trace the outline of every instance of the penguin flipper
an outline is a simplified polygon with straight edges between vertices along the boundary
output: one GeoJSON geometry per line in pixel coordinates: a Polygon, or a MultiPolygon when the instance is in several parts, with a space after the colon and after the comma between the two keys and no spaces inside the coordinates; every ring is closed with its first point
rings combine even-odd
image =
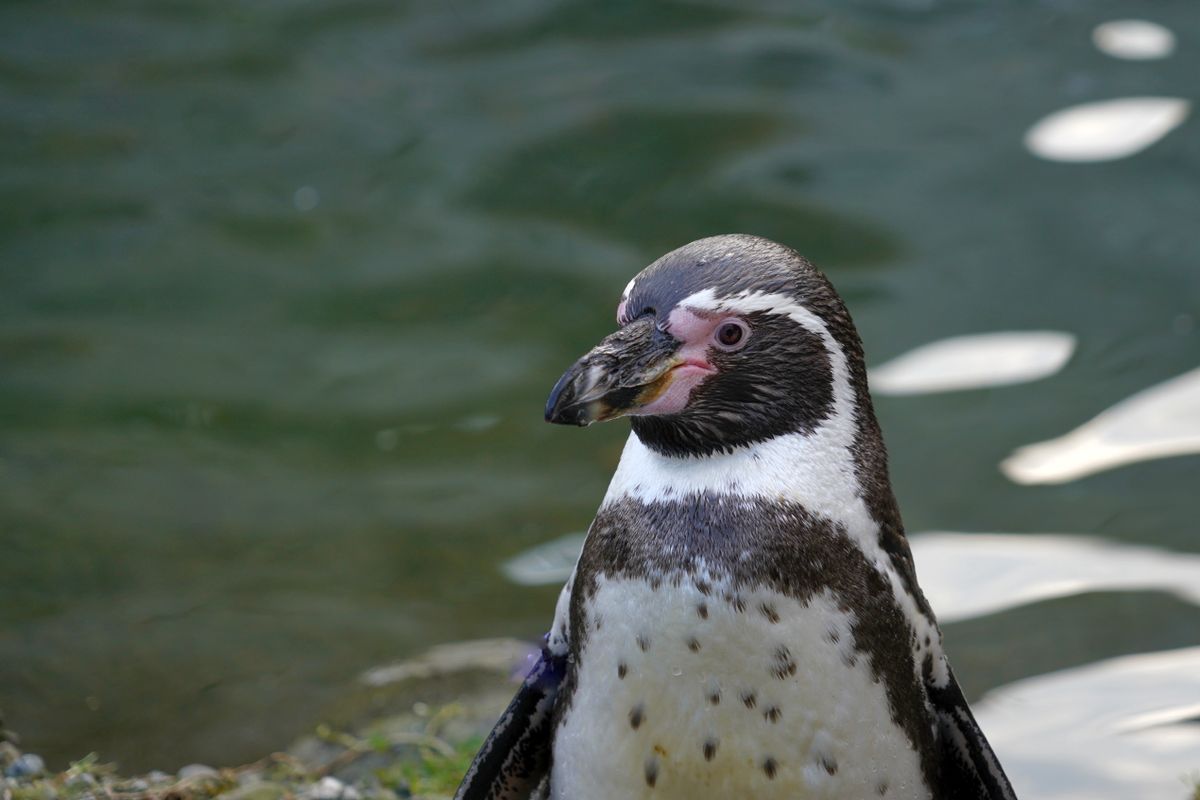
{"type": "Polygon", "coordinates": [[[941,777],[938,797],[955,798],[978,798],[982,800],[1016,800],[1015,792],[988,741],[976,721],[956,679],[951,671],[946,685],[939,687],[927,684],[927,691],[936,715],[940,748],[941,777]]]}
{"type": "Polygon", "coordinates": [[[550,767],[552,738],[552,712],[565,671],[566,657],[555,655],[545,648],[475,757],[455,795],[455,800],[524,800],[535,795],[550,767]]]}

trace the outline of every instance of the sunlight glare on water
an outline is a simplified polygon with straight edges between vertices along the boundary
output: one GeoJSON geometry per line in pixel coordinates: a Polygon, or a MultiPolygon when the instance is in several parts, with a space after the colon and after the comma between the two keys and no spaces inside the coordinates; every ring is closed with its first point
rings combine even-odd
{"type": "Polygon", "coordinates": [[[1196,771],[1196,755],[1200,750],[1200,727],[1194,721],[1200,689],[1200,648],[1133,655],[1024,680],[992,692],[976,705],[976,715],[1012,779],[1018,796],[1059,800],[1163,800],[1187,797],[1186,779],[1196,771]]]}
{"type": "Polygon", "coordinates": [[[1176,42],[1174,34],[1163,26],[1146,20],[1126,19],[1107,22],[1096,27],[1092,32],[1093,43],[1103,52],[1114,57],[1132,60],[1148,60],[1168,57],[1175,49],[1176,42]]]}
{"type": "Polygon", "coordinates": [[[1055,374],[1066,364],[1075,348],[1075,337],[1066,333],[1051,331],[1011,331],[956,337],[923,345],[870,370],[871,391],[885,395],[908,395],[1006,385],[1031,381],[1055,374]]]}
{"type": "Polygon", "coordinates": [[[1038,121],[1025,135],[1025,145],[1033,154],[1051,161],[1074,162],[1099,162],[1129,157],[1150,147],[1184,122],[1192,105],[1187,99],[1171,97],[1128,97],[1073,106],[1053,113],[1038,121]]]}
{"type": "Polygon", "coordinates": [[[1200,556],[1118,544],[1081,536],[1037,534],[1015,534],[926,532],[914,535],[910,541],[924,592],[943,623],[989,614],[1038,601],[1102,591],[1165,591],[1200,606],[1200,556]]]}
{"type": "MultiPolygon", "coordinates": [[[[928,532],[909,535],[923,590],[943,623],[953,622],[1045,600],[1102,591],[1166,591],[1200,607],[1200,556],[1118,544],[1081,536],[1062,535],[928,532]]],[[[505,575],[520,585],[561,585],[569,578],[583,544],[584,534],[570,534],[524,552],[503,564],[505,575]]]]}
{"type": "Polygon", "coordinates": [[[1200,368],[1139,392],[1122,401],[1061,437],[1020,447],[1000,465],[1005,475],[1020,484],[1050,484],[1071,481],[1105,470],[1141,461],[1200,452],[1200,368]]]}

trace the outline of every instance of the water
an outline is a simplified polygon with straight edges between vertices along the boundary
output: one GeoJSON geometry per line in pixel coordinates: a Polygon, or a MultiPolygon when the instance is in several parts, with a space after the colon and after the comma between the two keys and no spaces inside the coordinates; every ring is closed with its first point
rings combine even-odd
{"type": "MultiPolygon", "coordinates": [[[[556,588],[516,586],[500,570],[506,559],[588,524],[620,450],[625,423],[578,431],[546,427],[541,404],[560,371],[608,330],[625,281],[662,251],[707,234],[745,230],[793,244],[825,268],[851,306],[873,365],[949,336],[1051,330],[1075,336],[1076,349],[1060,372],[1035,382],[877,399],[908,529],[1078,535],[1168,552],[1198,553],[1195,455],[1145,461],[1051,485],[1017,485],[997,468],[1018,447],[1060,437],[1131,395],[1195,369],[1200,355],[1200,277],[1195,239],[1200,143],[1192,117],[1116,161],[1061,163],[1034,157],[1023,141],[1036,122],[1066,108],[1122,97],[1190,98],[1200,66],[1200,21],[1191,2],[1160,2],[1143,10],[1177,38],[1164,60],[1120,61],[1095,49],[1093,27],[1129,15],[1124,4],[1061,1],[1009,6],[932,2],[771,4],[277,2],[233,5],[126,0],[106,6],[72,1],[0,6],[0,707],[28,745],[58,764],[92,750],[131,769],[251,760],[305,730],[359,671],[434,643],[501,633],[534,638],[549,622],[556,588]]],[[[1198,644],[1200,611],[1168,587],[1095,588],[1085,580],[1070,592],[947,624],[948,647],[970,696],[1060,670],[1198,644]]],[[[1052,765],[1013,776],[1053,795],[1052,765]]]]}

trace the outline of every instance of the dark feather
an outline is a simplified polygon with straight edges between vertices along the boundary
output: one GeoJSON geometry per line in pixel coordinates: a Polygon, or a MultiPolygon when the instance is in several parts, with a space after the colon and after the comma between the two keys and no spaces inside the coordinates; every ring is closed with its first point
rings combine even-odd
{"type": "Polygon", "coordinates": [[[927,684],[928,695],[933,705],[937,720],[941,770],[938,797],[986,800],[1016,800],[1016,796],[1009,781],[984,734],[977,724],[954,675],[950,671],[948,684],[942,688],[927,684]]]}
{"type": "Polygon", "coordinates": [[[544,648],[515,696],[485,741],[466,774],[455,796],[455,800],[522,800],[531,796],[548,771],[551,759],[552,711],[565,671],[566,656],[555,656],[544,648]]]}

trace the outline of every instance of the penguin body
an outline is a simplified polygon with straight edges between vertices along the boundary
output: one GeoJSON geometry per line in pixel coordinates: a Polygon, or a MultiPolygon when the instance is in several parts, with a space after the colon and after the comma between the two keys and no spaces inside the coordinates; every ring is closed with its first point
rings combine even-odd
{"type": "Polygon", "coordinates": [[[704,572],[685,575],[664,574],[660,585],[650,578],[599,578],[586,607],[587,640],[582,647],[571,698],[553,740],[554,765],[550,783],[553,798],[696,798],[700,797],[813,798],[926,797],[920,757],[891,716],[886,685],[855,648],[852,633],[857,617],[824,588],[802,600],[774,588],[704,572]],[[654,625],[649,627],[644,608],[655,608],[654,625]]]}

